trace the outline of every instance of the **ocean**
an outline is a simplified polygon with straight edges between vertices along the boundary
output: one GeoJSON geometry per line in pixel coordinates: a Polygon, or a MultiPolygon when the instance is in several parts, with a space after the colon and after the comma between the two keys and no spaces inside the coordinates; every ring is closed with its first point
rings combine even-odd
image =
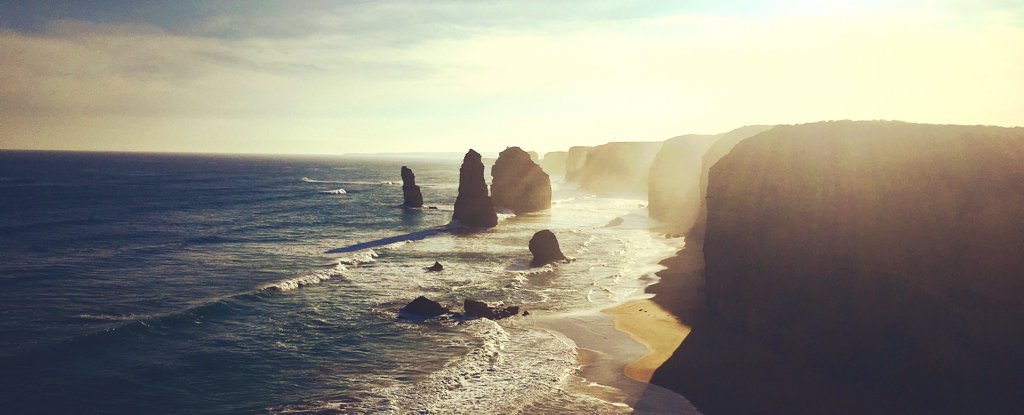
{"type": "Polygon", "coordinates": [[[658,261],[673,254],[682,243],[651,230],[642,199],[595,197],[553,177],[553,206],[549,211],[524,215],[501,214],[497,228],[467,235],[447,232],[458,187],[459,159],[195,155],[0,151],[0,407],[3,413],[192,414],[261,413],[527,413],[555,402],[568,413],[622,413],[624,405],[590,396],[572,386],[582,381],[572,340],[534,324],[532,316],[552,316],[601,309],[642,295],[645,287],[657,281],[658,261]],[[421,294],[459,311],[465,298],[519,306],[532,314],[499,321],[446,319],[418,323],[397,319],[397,309],[421,294]],[[571,262],[530,269],[527,244],[534,231],[552,229],[571,262]],[[413,169],[429,209],[403,210],[400,169],[403,164],[413,169]],[[445,265],[442,273],[423,272],[436,261],[445,265]]]}

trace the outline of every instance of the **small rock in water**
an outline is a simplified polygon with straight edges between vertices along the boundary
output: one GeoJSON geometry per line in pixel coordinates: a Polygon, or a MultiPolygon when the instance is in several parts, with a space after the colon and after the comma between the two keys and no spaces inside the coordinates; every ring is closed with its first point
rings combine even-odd
{"type": "Polygon", "coordinates": [[[528,316],[530,315],[529,311],[523,311],[522,316],[528,316]]]}
{"type": "Polygon", "coordinates": [[[451,311],[434,301],[430,300],[423,296],[419,296],[411,302],[402,308],[399,312],[399,317],[416,316],[428,318],[440,316],[446,314],[451,314],[451,311]]]}
{"type": "Polygon", "coordinates": [[[494,320],[501,319],[517,315],[519,312],[519,307],[515,306],[511,307],[492,307],[483,302],[467,299],[464,301],[465,316],[473,318],[488,318],[494,320]]]}
{"type": "Polygon", "coordinates": [[[567,259],[561,251],[556,237],[551,231],[546,229],[538,232],[533,236],[529,242],[529,249],[533,256],[531,263],[532,267],[542,266],[546,264],[567,259]]]}
{"type": "Polygon", "coordinates": [[[425,270],[429,272],[439,272],[443,270],[444,269],[443,265],[436,261],[435,260],[435,264],[429,267],[426,267],[425,270]]]}

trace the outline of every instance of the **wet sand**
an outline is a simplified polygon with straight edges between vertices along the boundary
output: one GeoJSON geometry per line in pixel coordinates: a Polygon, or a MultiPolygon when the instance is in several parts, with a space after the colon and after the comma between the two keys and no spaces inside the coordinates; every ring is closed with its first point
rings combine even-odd
{"type": "Polygon", "coordinates": [[[615,329],[628,334],[632,339],[646,347],[646,353],[640,357],[626,364],[624,368],[625,375],[632,379],[643,382],[649,382],[656,369],[669,359],[690,332],[691,328],[683,324],[672,314],[662,308],[652,300],[644,299],[629,302],[603,311],[613,316],[615,329]]]}
{"type": "Polygon", "coordinates": [[[579,313],[537,316],[534,321],[539,326],[557,333],[575,344],[579,352],[578,361],[582,383],[575,386],[578,390],[604,401],[623,404],[623,413],[629,413],[627,406],[633,409],[633,414],[699,414],[686,398],[665,388],[627,377],[623,368],[650,353],[645,345],[637,342],[626,333],[616,329],[613,314],[597,311],[579,313]]]}

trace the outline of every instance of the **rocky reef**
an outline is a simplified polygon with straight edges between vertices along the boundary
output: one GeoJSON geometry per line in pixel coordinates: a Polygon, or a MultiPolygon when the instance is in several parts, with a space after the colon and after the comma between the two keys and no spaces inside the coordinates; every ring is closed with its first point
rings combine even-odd
{"type": "Polygon", "coordinates": [[[528,248],[533,255],[531,262],[531,266],[536,267],[559,261],[563,261],[567,259],[562,252],[556,237],[550,230],[547,229],[536,232],[529,242],[528,248]]]}
{"type": "Polygon", "coordinates": [[[475,151],[471,149],[465,155],[460,171],[460,175],[458,195],[454,207],[453,222],[461,226],[476,228],[491,228],[497,225],[497,216],[484,179],[484,166],[481,160],[481,155],[475,151]]]}
{"type": "Polygon", "coordinates": [[[702,156],[718,136],[712,135],[686,135],[668,139],[663,145],[652,163],[649,175],[648,192],[648,209],[650,217],[666,222],[681,224],[692,224],[699,210],[701,202],[699,185],[701,172],[702,156]]]}
{"type": "Polygon", "coordinates": [[[566,173],[566,168],[568,152],[566,151],[555,151],[551,152],[545,153],[540,162],[541,168],[550,175],[557,176],[564,176],[566,173]]]}
{"type": "Polygon", "coordinates": [[[575,171],[571,180],[579,184],[582,188],[601,195],[636,194],[647,196],[650,170],[655,157],[662,146],[663,142],[613,142],[591,148],[586,154],[584,163],[581,169],[575,171]]]}
{"type": "Polygon", "coordinates": [[[704,246],[707,303],[718,319],[777,349],[901,399],[916,400],[946,413],[1002,413],[1024,382],[1024,194],[1024,128],[908,124],[904,123],[838,121],[776,127],[739,143],[710,169],[707,191],[707,219],[704,246]]]}
{"type": "Polygon", "coordinates": [[[509,147],[500,153],[498,158],[491,170],[492,179],[491,192],[493,202],[496,209],[508,209],[518,214],[538,211],[550,208],[552,190],[549,176],[531,158],[529,154],[518,147],[509,147]]]}
{"type": "Polygon", "coordinates": [[[409,207],[423,207],[423,198],[419,186],[415,184],[415,176],[412,170],[405,166],[401,166],[401,175],[403,183],[402,188],[404,201],[402,206],[409,207]]]}

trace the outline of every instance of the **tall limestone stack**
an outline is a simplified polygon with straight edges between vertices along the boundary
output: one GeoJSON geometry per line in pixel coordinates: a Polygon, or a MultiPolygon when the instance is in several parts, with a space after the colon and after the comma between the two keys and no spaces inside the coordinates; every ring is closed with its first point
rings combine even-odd
{"type": "Polygon", "coordinates": [[[1024,176],[1024,128],[909,124],[905,123],[839,121],[777,127],[741,142],[709,171],[707,225],[704,246],[708,306],[723,320],[775,347],[903,398],[916,399],[945,413],[1003,413],[1010,400],[1023,404],[1019,389],[1024,383],[1024,176]]]}
{"type": "Polygon", "coordinates": [[[739,142],[771,129],[774,125],[752,125],[738,128],[720,135],[702,156],[701,165],[701,174],[699,184],[699,199],[700,203],[698,212],[690,228],[686,233],[687,242],[700,243],[704,237],[707,214],[707,206],[706,202],[709,170],[723,157],[729,153],[739,142]]]}
{"type": "Polygon", "coordinates": [[[401,175],[403,182],[403,187],[402,185],[404,201],[403,206],[408,207],[423,207],[423,198],[419,186],[415,184],[415,176],[411,169],[405,166],[401,166],[401,175]]]}
{"type": "Polygon", "coordinates": [[[477,228],[490,228],[497,225],[497,216],[491,199],[488,194],[488,189],[484,177],[484,167],[480,154],[471,149],[466,153],[460,171],[459,190],[454,208],[453,221],[462,226],[477,228]]]}
{"type": "Polygon", "coordinates": [[[532,160],[530,155],[518,147],[509,147],[500,153],[498,158],[491,170],[492,179],[491,193],[494,206],[498,209],[508,209],[518,214],[538,211],[550,208],[551,204],[551,185],[549,176],[532,160]]]}

